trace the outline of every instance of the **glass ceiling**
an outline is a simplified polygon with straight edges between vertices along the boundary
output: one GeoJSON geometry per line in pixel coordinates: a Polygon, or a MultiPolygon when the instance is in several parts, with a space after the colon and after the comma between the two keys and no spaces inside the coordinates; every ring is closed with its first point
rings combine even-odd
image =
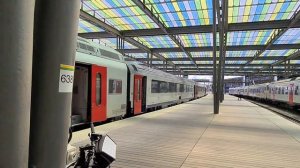
{"type": "Polygon", "coordinates": [[[252,64],[271,64],[275,62],[275,60],[255,60],[250,63],[252,64]]]}
{"type": "Polygon", "coordinates": [[[146,0],[146,5],[149,9],[154,8],[153,13],[159,15],[166,27],[182,27],[186,26],[207,25],[212,24],[212,14],[213,16],[212,8],[212,1],[210,0],[183,0],[179,1],[173,0],[146,0]]]}
{"type": "Polygon", "coordinates": [[[167,53],[162,53],[160,54],[166,58],[186,58],[187,57],[185,53],[181,52],[165,52],[167,53]]]}
{"type": "Polygon", "coordinates": [[[78,33],[82,33],[93,32],[103,32],[104,30],[84,20],[80,19],[79,20],[78,33]]]}
{"type": "Polygon", "coordinates": [[[300,4],[300,0],[229,0],[228,3],[228,23],[252,22],[261,21],[281,20],[290,19],[292,16],[294,12],[299,10],[298,8],[300,4]]]}
{"type": "MultiPolygon", "coordinates": [[[[201,33],[197,34],[188,34],[178,35],[178,36],[183,43],[184,47],[197,47],[208,46],[212,46],[213,44],[213,34],[211,33],[201,33]]],[[[217,43],[219,42],[218,35],[217,36],[217,43]]]]}
{"type": "Polygon", "coordinates": [[[193,58],[194,56],[195,58],[198,57],[213,57],[213,52],[207,51],[205,52],[190,52],[193,58]]]}
{"type": "Polygon", "coordinates": [[[254,54],[258,51],[256,50],[248,50],[246,51],[227,51],[226,53],[226,57],[250,57],[254,56],[254,54]]]}
{"type": "Polygon", "coordinates": [[[227,35],[227,44],[228,46],[232,45],[236,46],[237,45],[262,45],[266,44],[269,39],[273,33],[275,31],[273,30],[259,30],[257,31],[245,31],[229,32],[227,35]]]}
{"type": "Polygon", "coordinates": [[[142,10],[131,1],[125,0],[87,0],[83,1],[83,10],[91,14],[92,14],[99,19],[106,22],[110,25],[111,25],[120,30],[143,29],[156,28],[158,27],[142,10]]]}
{"type": "Polygon", "coordinates": [[[300,28],[292,28],[290,29],[283,34],[275,43],[276,44],[291,44],[300,43],[300,28]]]}
{"type": "Polygon", "coordinates": [[[134,39],[140,42],[150,48],[165,48],[178,47],[176,43],[168,36],[164,35],[165,36],[148,36],[134,37],[134,39]]]}
{"type": "MultiPolygon", "coordinates": [[[[159,28],[157,24],[140,8],[132,0],[82,0],[82,10],[88,13],[118,30],[122,33],[127,30],[150,29],[159,28]]],[[[166,28],[193,26],[199,26],[212,25],[212,0],[139,0],[146,4],[147,8],[151,10],[156,17],[163,23],[166,28]]],[[[264,21],[271,21],[291,19],[292,15],[296,12],[300,10],[300,0],[228,0],[228,23],[244,23],[264,21]]],[[[271,36],[277,29],[265,29],[267,30],[235,31],[229,31],[227,35],[227,46],[258,45],[266,45],[271,36]]],[[[180,34],[176,35],[180,40],[184,47],[201,47],[212,46],[212,41],[213,37],[212,33],[196,33],[192,34],[180,34]]],[[[178,48],[177,44],[167,35],[148,36],[145,35],[132,38],[151,49],[156,48],[178,48]]],[[[300,28],[291,28],[273,43],[278,45],[285,44],[300,44],[300,28]]],[[[105,31],[89,22],[79,19],[78,33],[101,32],[105,31]]],[[[246,50],[242,49],[241,51],[226,51],[226,57],[253,57],[258,50],[246,50]]],[[[294,49],[288,49],[284,50],[267,50],[260,55],[261,57],[274,56],[288,56],[297,50],[294,49]]],[[[117,40],[114,38],[104,38],[102,39],[94,39],[93,41],[110,47],[115,49],[117,40]]],[[[159,54],[166,58],[188,58],[184,52],[169,52],[159,54]]],[[[213,52],[209,51],[202,51],[198,52],[191,52],[192,57],[212,57],[213,52]]],[[[250,64],[272,64],[275,60],[255,60],[250,64]]],[[[147,58],[147,53],[129,53],[129,55],[135,58],[147,58]]],[[[245,64],[246,61],[226,61],[226,64],[245,64]]],[[[125,49],[137,49],[132,44],[125,42],[125,49]]],[[[176,64],[192,64],[192,61],[172,61],[176,64]]],[[[212,64],[212,61],[195,61],[200,64],[212,64]]],[[[162,64],[162,61],[153,61],[153,64],[162,64]]],[[[292,63],[300,64],[298,60],[293,60],[292,63]]],[[[217,46],[219,43],[219,38],[217,33],[217,46]]],[[[251,66],[245,67],[248,68],[258,68],[251,66]]]]}
{"type": "Polygon", "coordinates": [[[225,61],[225,64],[244,64],[248,61],[225,61]]]}
{"type": "Polygon", "coordinates": [[[211,64],[212,66],[213,62],[214,61],[196,61],[197,64],[211,64]]]}
{"type": "Polygon", "coordinates": [[[194,64],[190,61],[173,61],[174,64],[194,64]]]}
{"type": "Polygon", "coordinates": [[[260,55],[264,57],[269,56],[287,56],[291,54],[295,51],[297,50],[294,49],[290,49],[286,50],[267,50],[260,55]]]}

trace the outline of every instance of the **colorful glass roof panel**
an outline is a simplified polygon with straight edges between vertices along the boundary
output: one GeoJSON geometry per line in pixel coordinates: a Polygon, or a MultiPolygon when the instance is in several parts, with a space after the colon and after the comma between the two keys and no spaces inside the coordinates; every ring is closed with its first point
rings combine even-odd
{"type": "Polygon", "coordinates": [[[248,61],[225,61],[225,64],[244,64],[248,61]]]}
{"type": "Polygon", "coordinates": [[[249,50],[245,51],[226,51],[226,57],[250,57],[254,56],[254,55],[256,52],[256,50],[249,50]]]}
{"type": "Polygon", "coordinates": [[[186,58],[187,57],[185,53],[181,52],[168,52],[164,53],[161,53],[162,56],[166,58],[186,58]]]}
{"type": "Polygon", "coordinates": [[[137,6],[131,1],[125,0],[91,0],[87,1],[83,1],[83,10],[93,15],[99,19],[106,22],[107,23],[116,28],[119,30],[123,30],[142,29],[157,28],[158,26],[137,6]]]}
{"type": "Polygon", "coordinates": [[[170,37],[165,35],[166,36],[148,36],[134,37],[134,39],[140,42],[150,48],[166,48],[177,47],[177,45],[170,37]]]}
{"type": "Polygon", "coordinates": [[[96,32],[103,32],[104,30],[84,20],[80,19],[79,18],[78,33],[96,32]]]}
{"type": "Polygon", "coordinates": [[[228,46],[232,45],[236,46],[237,45],[262,45],[266,44],[269,39],[273,33],[275,31],[273,30],[259,30],[257,31],[245,31],[229,32],[227,35],[227,44],[228,46]]]}
{"type": "MultiPolygon", "coordinates": [[[[208,46],[212,46],[213,44],[213,34],[211,33],[200,33],[198,34],[188,34],[178,35],[178,36],[183,43],[184,46],[187,47],[195,47],[208,46]]],[[[217,36],[217,44],[219,43],[218,34],[217,36]]]]}
{"type": "Polygon", "coordinates": [[[292,28],[288,30],[274,43],[277,44],[291,44],[300,43],[300,28],[292,28]]]}
{"type": "Polygon", "coordinates": [[[196,61],[197,64],[213,64],[213,61],[196,61]]]}
{"type": "Polygon", "coordinates": [[[213,57],[213,52],[208,51],[206,52],[190,52],[193,58],[194,57],[213,57]]]}
{"type": "Polygon", "coordinates": [[[229,0],[228,3],[228,23],[252,22],[263,21],[279,20],[283,20],[290,19],[294,13],[295,12],[299,10],[300,2],[299,0],[229,0]]]}
{"type": "Polygon", "coordinates": [[[255,60],[250,63],[252,64],[271,64],[275,62],[275,60],[255,60]]]}
{"type": "MultiPolygon", "coordinates": [[[[192,61],[173,61],[174,64],[193,64],[192,61]]],[[[193,68],[195,67],[193,66],[192,66],[193,68]]]]}
{"type": "Polygon", "coordinates": [[[291,49],[287,50],[267,50],[260,55],[264,57],[269,56],[287,56],[291,54],[297,50],[294,49],[291,49]]]}
{"type": "Polygon", "coordinates": [[[146,0],[146,5],[149,9],[153,8],[153,13],[159,15],[159,18],[161,18],[166,27],[182,27],[186,26],[207,25],[212,24],[213,20],[212,19],[213,12],[212,11],[212,1],[210,0],[186,0],[182,1],[172,0],[146,0]]]}

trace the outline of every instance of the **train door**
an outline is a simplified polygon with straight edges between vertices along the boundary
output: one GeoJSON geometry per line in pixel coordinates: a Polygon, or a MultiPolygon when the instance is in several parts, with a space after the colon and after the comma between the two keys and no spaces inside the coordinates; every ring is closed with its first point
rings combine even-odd
{"type": "Polygon", "coordinates": [[[142,83],[143,76],[139,75],[134,75],[134,89],[133,96],[134,94],[133,98],[134,110],[134,115],[138,114],[142,112],[142,92],[143,84],[142,86],[143,81],[142,83]]]}
{"type": "Polygon", "coordinates": [[[142,80],[142,111],[145,112],[146,112],[146,99],[147,85],[147,78],[145,75],[142,80]]]}
{"type": "Polygon", "coordinates": [[[73,84],[72,103],[72,125],[75,125],[84,123],[89,122],[90,118],[90,110],[91,112],[90,106],[91,108],[90,101],[90,90],[89,92],[90,86],[90,66],[82,64],[76,63],[75,65],[74,80],[73,84]]]}
{"type": "Polygon", "coordinates": [[[288,97],[290,106],[291,105],[293,105],[294,101],[294,93],[293,95],[294,91],[294,84],[289,84],[288,97]]]}
{"type": "Polygon", "coordinates": [[[107,71],[106,67],[101,67],[96,65],[92,65],[91,80],[91,121],[94,122],[99,122],[104,121],[106,120],[107,106],[107,71]]]}

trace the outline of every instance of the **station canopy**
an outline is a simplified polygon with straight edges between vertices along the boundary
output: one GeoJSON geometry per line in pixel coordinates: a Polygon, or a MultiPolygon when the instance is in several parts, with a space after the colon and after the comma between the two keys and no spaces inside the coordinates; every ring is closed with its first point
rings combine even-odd
{"type": "Polygon", "coordinates": [[[216,46],[213,48],[213,0],[82,0],[79,24],[79,36],[92,40],[97,43],[111,47],[136,60],[160,69],[176,74],[176,73],[194,75],[198,75],[202,74],[211,75],[213,71],[213,52],[215,47],[217,54],[217,62],[225,57],[225,63],[223,67],[225,75],[270,74],[278,75],[287,69],[295,71],[300,71],[300,0],[222,0],[216,1],[217,6],[216,11],[217,32],[216,33],[216,46]]]}

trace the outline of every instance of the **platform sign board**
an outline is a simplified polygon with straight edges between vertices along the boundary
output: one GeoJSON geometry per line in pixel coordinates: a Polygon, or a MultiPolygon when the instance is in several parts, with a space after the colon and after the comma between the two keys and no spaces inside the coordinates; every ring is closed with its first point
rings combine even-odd
{"type": "Polygon", "coordinates": [[[73,88],[73,82],[74,78],[73,80],[74,72],[74,66],[62,64],[60,64],[60,68],[59,85],[59,92],[62,93],[71,93],[73,88]]]}

